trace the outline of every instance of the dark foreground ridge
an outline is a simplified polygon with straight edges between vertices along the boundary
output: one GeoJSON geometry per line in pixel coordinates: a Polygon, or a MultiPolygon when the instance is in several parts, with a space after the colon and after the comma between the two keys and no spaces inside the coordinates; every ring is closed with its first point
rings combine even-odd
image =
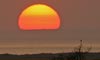
{"type": "MultiPolygon", "coordinates": [[[[73,55],[74,57],[73,53],[58,53],[54,54],[48,53],[43,53],[39,54],[29,54],[21,55],[7,54],[0,54],[0,60],[80,60],[76,58],[74,58],[71,56],[73,55]],[[71,57],[71,59],[68,58],[71,57]]],[[[90,53],[84,54],[83,52],[84,57],[85,55],[85,60],[100,60],[100,53],[90,53]]],[[[82,58],[81,60],[83,60],[82,58]]]]}

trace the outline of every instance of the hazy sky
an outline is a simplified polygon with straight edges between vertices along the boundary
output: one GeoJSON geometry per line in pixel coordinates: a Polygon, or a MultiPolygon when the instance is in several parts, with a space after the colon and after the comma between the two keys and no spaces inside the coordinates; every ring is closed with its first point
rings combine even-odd
{"type": "Polygon", "coordinates": [[[94,44],[97,43],[99,44],[100,42],[100,0],[0,0],[0,42],[3,42],[0,44],[10,44],[12,41],[14,45],[15,43],[17,44],[15,45],[24,43],[26,44],[30,43],[35,44],[39,44],[41,43],[46,44],[50,43],[48,44],[54,43],[58,44],[63,43],[74,43],[80,40],[81,39],[85,40],[85,42],[94,43],[94,44]],[[60,16],[61,20],[61,28],[59,30],[37,31],[23,31],[18,28],[18,23],[17,25],[18,19],[18,18],[20,14],[23,10],[24,9],[29,6],[33,4],[37,4],[38,3],[43,3],[48,5],[54,8],[57,10],[60,16]]]}

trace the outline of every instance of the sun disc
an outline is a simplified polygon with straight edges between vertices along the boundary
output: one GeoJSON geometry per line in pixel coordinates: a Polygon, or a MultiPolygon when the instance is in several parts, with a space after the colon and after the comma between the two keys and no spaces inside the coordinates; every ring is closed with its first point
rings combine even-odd
{"type": "Polygon", "coordinates": [[[60,26],[60,18],[58,14],[54,9],[49,6],[42,4],[34,4],[36,5],[32,5],[27,8],[23,11],[22,12],[19,17],[18,24],[19,28],[22,30],[34,30],[47,29],[47,30],[50,29],[58,29],[60,26]]]}

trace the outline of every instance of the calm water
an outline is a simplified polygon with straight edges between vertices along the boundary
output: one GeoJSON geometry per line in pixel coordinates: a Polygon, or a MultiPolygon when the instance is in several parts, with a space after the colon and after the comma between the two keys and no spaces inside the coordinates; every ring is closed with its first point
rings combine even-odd
{"type": "MultiPolygon", "coordinates": [[[[0,48],[0,52],[1,54],[4,53],[17,54],[31,54],[44,53],[56,53],[69,52],[73,51],[73,48],[69,47],[40,47],[28,48],[30,47],[23,48],[19,47],[21,48],[16,47],[18,48],[0,48]]],[[[100,48],[94,48],[96,49],[92,49],[92,51],[93,51],[97,50],[100,51],[100,48]]]]}
{"type": "Polygon", "coordinates": [[[20,48],[16,47],[18,48],[0,48],[0,52],[1,54],[4,53],[17,54],[31,54],[44,53],[57,53],[68,52],[74,50],[71,48],[66,47],[68,48],[65,47],[41,47],[27,48],[20,48]]]}

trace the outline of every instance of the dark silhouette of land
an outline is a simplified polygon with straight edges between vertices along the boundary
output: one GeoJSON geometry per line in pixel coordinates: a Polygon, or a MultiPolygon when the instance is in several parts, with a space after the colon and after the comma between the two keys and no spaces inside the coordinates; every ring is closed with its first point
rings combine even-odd
{"type": "MultiPolygon", "coordinates": [[[[73,53],[56,53],[56,54],[46,53],[44,54],[42,53],[42,54],[26,54],[26,55],[14,55],[14,54],[0,54],[0,60],[74,60],[74,59],[69,59],[69,56],[74,54],[73,53]]],[[[100,60],[100,53],[87,53],[87,54],[84,54],[85,57],[85,60],[100,60]]],[[[75,59],[75,60],[77,60],[75,59]]]]}

